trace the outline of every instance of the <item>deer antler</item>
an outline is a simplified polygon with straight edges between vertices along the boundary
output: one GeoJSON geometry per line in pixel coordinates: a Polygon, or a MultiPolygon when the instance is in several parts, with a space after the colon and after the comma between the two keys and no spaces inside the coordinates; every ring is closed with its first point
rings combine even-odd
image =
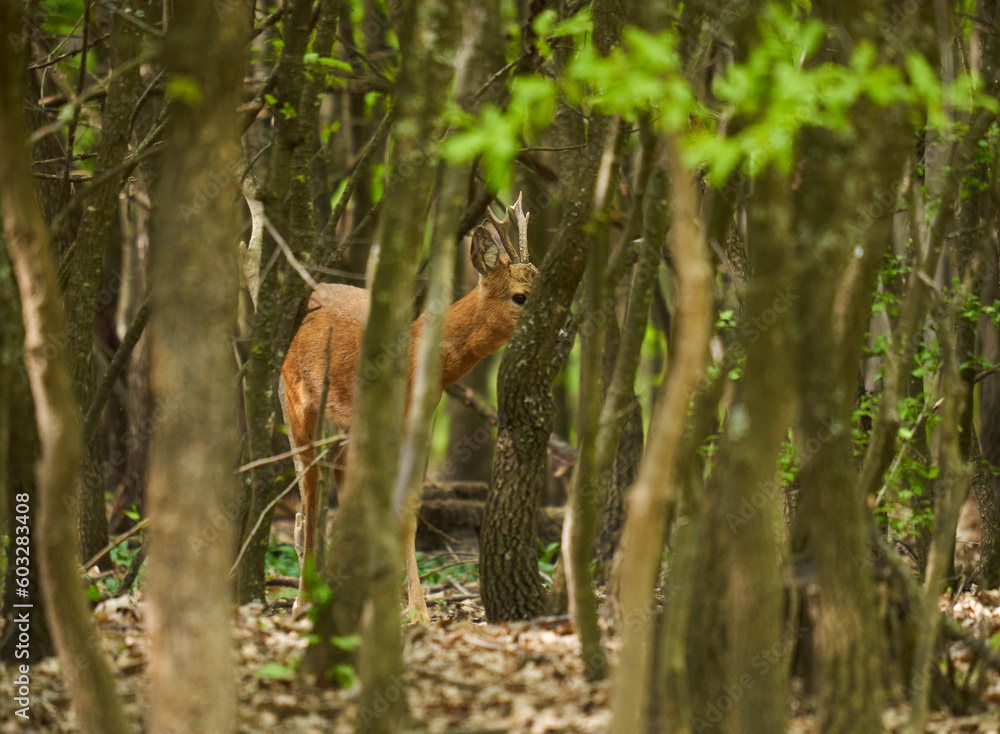
{"type": "Polygon", "coordinates": [[[527,224],[530,214],[525,214],[521,206],[522,192],[519,192],[518,199],[510,209],[515,215],[518,234],[520,260],[525,263],[529,263],[529,255],[527,245],[527,224]]]}
{"type": "Polygon", "coordinates": [[[499,236],[500,241],[512,263],[528,263],[527,236],[527,221],[530,214],[524,215],[521,205],[521,192],[514,206],[505,209],[505,216],[503,221],[496,217],[491,208],[487,205],[487,213],[499,236]],[[518,249],[516,249],[510,239],[507,227],[509,212],[514,212],[518,233],[518,249]]]}

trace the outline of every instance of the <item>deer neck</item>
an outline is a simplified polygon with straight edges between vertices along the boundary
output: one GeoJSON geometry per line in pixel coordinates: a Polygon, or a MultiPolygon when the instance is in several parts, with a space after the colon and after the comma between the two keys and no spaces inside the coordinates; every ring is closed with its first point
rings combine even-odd
{"type": "MultiPolygon", "coordinates": [[[[455,383],[469,372],[481,360],[495,351],[509,340],[510,334],[499,334],[488,326],[481,288],[477,285],[475,289],[453,304],[446,310],[442,339],[441,366],[441,385],[443,389],[455,383]]],[[[415,344],[421,332],[424,319],[422,314],[413,324],[413,343],[415,344]]]]}

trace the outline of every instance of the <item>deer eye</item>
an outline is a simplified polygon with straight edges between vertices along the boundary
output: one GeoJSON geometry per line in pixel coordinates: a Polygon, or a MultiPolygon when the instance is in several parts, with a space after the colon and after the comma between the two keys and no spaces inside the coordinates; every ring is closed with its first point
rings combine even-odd
{"type": "Polygon", "coordinates": [[[526,295],[522,293],[517,293],[512,296],[513,302],[518,305],[523,305],[526,301],[526,295]]]}

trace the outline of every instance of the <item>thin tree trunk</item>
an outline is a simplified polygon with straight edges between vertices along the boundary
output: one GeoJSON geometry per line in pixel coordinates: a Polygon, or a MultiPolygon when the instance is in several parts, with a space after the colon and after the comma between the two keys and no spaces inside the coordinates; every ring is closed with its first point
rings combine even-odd
{"type": "Polygon", "coordinates": [[[675,140],[667,140],[665,156],[671,180],[672,226],[669,242],[680,293],[674,357],[654,419],[638,481],[631,494],[622,549],[621,611],[625,624],[621,656],[613,678],[611,732],[623,734],[645,731],[648,724],[649,702],[653,665],[653,598],[668,510],[678,499],[675,470],[678,451],[684,432],[689,401],[703,378],[712,326],[711,267],[708,261],[704,232],[698,220],[699,198],[692,173],[682,164],[675,140]]]}
{"type": "MultiPolygon", "coordinates": [[[[996,588],[1000,583],[1000,477],[995,470],[983,471],[977,471],[976,492],[981,517],[980,572],[979,581],[983,588],[996,588]]],[[[1000,467],[1000,375],[992,374],[983,379],[979,390],[981,457],[993,467],[1000,467]]],[[[991,195],[993,212],[982,222],[989,234],[984,241],[981,303],[990,303],[1000,296],[1000,262],[996,224],[1000,219],[996,178],[995,174],[991,195]]],[[[983,34],[983,77],[990,92],[996,96],[996,73],[988,70],[996,67],[998,11],[996,0],[981,0],[977,14],[986,30],[983,34]]],[[[996,325],[985,314],[980,317],[979,329],[982,355],[991,365],[1000,361],[1000,334],[996,325]]],[[[994,142],[994,157],[997,148],[994,142]]]]}
{"type": "MultiPolygon", "coordinates": [[[[94,335],[95,310],[98,304],[109,237],[118,211],[119,177],[113,177],[102,183],[94,184],[95,190],[89,193],[72,251],[72,259],[65,295],[68,320],[68,347],[72,361],[74,389],[81,412],[88,409],[93,389],[92,346],[94,335]]],[[[112,73],[101,123],[101,134],[94,171],[96,177],[120,165],[128,152],[135,101],[141,93],[140,66],[134,62],[142,47],[143,31],[130,21],[130,17],[144,17],[149,11],[149,0],[129,0],[114,17],[112,32],[112,73]]],[[[80,535],[82,556],[88,559],[108,544],[108,522],[105,498],[105,478],[100,471],[100,436],[97,432],[85,437],[84,471],[80,489],[80,535]]]]}
{"type": "Polygon", "coordinates": [[[787,180],[772,169],[764,173],[755,186],[755,196],[749,209],[748,238],[753,257],[753,272],[746,296],[745,317],[748,323],[770,324],[757,339],[746,339],[746,364],[737,397],[731,407],[709,482],[718,482],[720,501],[727,520],[722,536],[726,571],[727,611],[729,648],[727,685],[742,688],[729,716],[727,731],[750,734],[757,731],[782,732],[786,726],[787,656],[791,649],[785,638],[796,639],[799,632],[782,630],[785,602],[782,590],[781,561],[788,556],[781,547],[775,528],[781,525],[783,499],[777,474],[777,458],[792,421],[795,395],[787,389],[793,374],[791,291],[793,284],[790,188],[787,180]],[[759,665],[761,650],[785,649],[786,655],[762,670],[759,665]]]}
{"type": "MultiPolygon", "coordinates": [[[[31,175],[22,105],[23,62],[18,44],[0,43],[0,77],[8,81],[0,87],[0,197],[3,201],[3,220],[6,243],[20,292],[25,330],[24,356],[34,402],[42,456],[37,466],[38,512],[35,543],[26,547],[39,553],[41,584],[46,598],[49,623],[64,669],[81,732],[124,734],[127,730],[113,679],[104,660],[77,574],[75,517],[66,509],[74,507],[74,487],[82,451],[67,356],[63,350],[50,354],[48,348],[66,328],[47,232],[36,198],[31,175]]],[[[20,5],[0,2],[0,27],[21,28],[20,5]]]]}
{"type": "MultiPolygon", "coordinates": [[[[273,226],[286,232],[294,256],[305,263],[314,249],[315,234],[312,207],[312,154],[319,112],[319,98],[325,79],[322,72],[311,70],[308,79],[304,65],[307,48],[322,58],[332,54],[343,0],[324,0],[319,5],[319,17],[313,25],[313,3],[309,0],[295,0],[286,7],[283,22],[285,44],[277,71],[276,109],[283,111],[275,119],[267,178],[262,196],[267,216],[273,226]]],[[[266,270],[256,298],[256,315],[246,375],[245,397],[249,454],[254,460],[272,455],[276,437],[280,368],[298,320],[300,303],[309,296],[309,288],[280,255],[274,266],[266,270]]],[[[241,547],[247,534],[257,525],[236,572],[238,602],[264,598],[264,560],[270,535],[272,510],[264,511],[278,493],[275,466],[269,463],[252,470],[251,491],[240,511],[241,547]]],[[[267,263],[274,255],[277,244],[269,232],[263,233],[261,262],[267,263]]]]}
{"type": "MultiPolygon", "coordinates": [[[[5,347],[0,355],[0,447],[0,499],[3,505],[0,515],[0,531],[13,540],[22,535],[33,536],[37,532],[39,503],[35,472],[35,466],[39,456],[39,444],[29,382],[22,351],[18,346],[24,344],[24,333],[18,292],[5,247],[0,247],[0,341],[5,347]]],[[[56,653],[45,616],[45,601],[38,583],[40,571],[38,553],[29,553],[26,574],[16,560],[7,563],[3,586],[3,636],[0,640],[0,660],[10,665],[26,664],[32,666],[56,653]],[[23,626],[27,614],[27,629],[23,626]]],[[[4,237],[0,230],[0,245],[4,237]]]]}
{"type": "MultiPolygon", "coordinates": [[[[413,404],[420,405],[415,417],[425,424],[411,429],[406,455],[400,453],[404,417],[385,408],[405,401],[406,363],[401,359],[371,380],[360,379],[352,430],[353,456],[348,472],[348,494],[365,492],[372,547],[369,564],[370,591],[361,660],[362,689],[355,732],[398,732],[408,705],[404,694],[386,698],[384,691],[399,687],[402,670],[402,646],[398,601],[402,549],[398,540],[399,514],[424,464],[415,454],[425,449],[430,416],[427,395],[435,373],[434,357],[440,359],[432,326],[427,340],[422,340],[424,392],[415,381],[413,404]],[[365,714],[379,711],[380,702],[389,700],[388,710],[373,717],[365,714]]],[[[361,364],[374,363],[387,345],[409,341],[417,250],[422,240],[426,192],[432,183],[436,159],[425,156],[406,181],[390,188],[380,245],[380,258],[372,288],[372,306],[362,345],[361,364]]],[[[411,160],[424,141],[435,137],[453,69],[444,60],[452,55],[461,27],[461,12],[453,0],[431,0],[411,6],[406,25],[408,32],[401,41],[404,64],[396,98],[400,116],[395,137],[394,176],[399,176],[403,162],[411,160]]],[[[448,282],[439,280],[435,292],[448,282]]],[[[438,279],[451,275],[437,271],[438,279]]]]}
{"type": "Polygon", "coordinates": [[[934,525],[927,563],[923,602],[918,611],[916,647],[911,675],[910,717],[907,726],[907,734],[921,734],[925,729],[931,688],[933,655],[940,622],[939,597],[944,579],[953,566],[956,528],[961,505],[968,493],[971,471],[961,444],[961,432],[967,402],[966,387],[962,380],[955,348],[955,320],[964,297],[953,294],[957,302],[950,304],[939,328],[942,348],[942,422],[936,429],[936,457],[940,472],[933,485],[934,507],[934,525]]]}
{"type": "MultiPolygon", "coordinates": [[[[580,421],[581,446],[570,492],[571,501],[564,528],[563,556],[570,598],[570,606],[579,632],[587,677],[592,680],[605,676],[606,663],[601,646],[590,565],[600,509],[603,505],[630,401],[633,397],[633,387],[661,252],[661,239],[644,238],[632,284],[628,315],[605,397],[601,394],[599,376],[603,369],[603,330],[594,327],[593,333],[582,340],[580,421]]],[[[598,326],[603,319],[615,319],[614,305],[605,290],[615,286],[604,277],[608,259],[607,252],[595,237],[588,276],[590,326],[598,326]]],[[[634,212],[641,211],[649,170],[656,153],[656,140],[644,119],[642,162],[639,173],[634,212]]],[[[631,234],[628,226],[619,247],[631,247],[631,234]]],[[[598,231],[597,238],[606,233],[598,231]]]]}
{"type": "Polygon", "coordinates": [[[406,359],[384,360],[385,353],[410,339],[416,258],[423,236],[427,192],[431,189],[437,159],[422,152],[440,133],[439,115],[444,104],[452,70],[448,61],[459,33],[461,14],[452,1],[413,4],[408,8],[402,41],[403,67],[397,91],[393,157],[379,246],[380,255],[371,294],[371,308],[362,342],[360,364],[388,364],[381,370],[359,371],[352,421],[346,485],[333,533],[325,579],[338,587],[331,604],[320,608],[316,625],[319,641],[310,650],[305,664],[312,674],[324,674],[337,654],[329,636],[355,633],[365,607],[361,665],[362,689],[356,726],[359,731],[396,731],[406,710],[405,694],[398,688],[401,671],[401,640],[398,600],[402,553],[397,535],[398,521],[393,509],[393,496],[404,426],[404,412],[392,409],[405,402],[406,359]],[[383,693],[391,687],[398,694],[390,698],[383,693]],[[360,574],[356,562],[364,560],[360,574]]]}
{"type": "MultiPolygon", "coordinates": [[[[595,114],[585,135],[574,112],[562,111],[557,119],[570,132],[565,135],[565,144],[585,143],[583,150],[560,154],[560,163],[564,165],[564,193],[575,204],[566,208],[558,233],[539,270],[530,298],[502,361],[498,377],[499,426],[494,463],[492,489],[486,504],[481,540],[481,579],[482,597],[488,620],[526,619],[543,613],[544,593],[538,571],[538,547],[535,522],[547,475],[546,449],[553,424],[552,382],[562,363],[560,329],[564,325],[586,263],[587,227],[594,207],[594,190],[611,120],[595,114]]],[[[593,4],[595,49],[606,56],[619,39],[625,15],[618,0],[598,0],[593,4]]],[[[565,47],[556,54],[567,54],[565,47]]]]}
{"type": "Polygon", "coordinates": [[[240,196],[234,176],[219,185],[219,171],[231,172],[238,161],[238,108],[248,8],[229,7],[221,15],[213,5],[191,0],[178,0],[163,50],[167,70],[190,80],[200,92],[196,97],[174,105],[166,155],[171,162],[160,179],[161,208],[153,223],[161,247],[152,252],[151,387],[155,401],[171,406],[161,414],[150,451],[149,514],[157,519],[150,536],[148,600],[152,610],[150,629],[150,732],[212,731],[222,734],[235,730],[236,715],[230,620],[229,571],[234,528],[230,519],[237,486],[232,467],[237,448],[233,363],[231,341],[237,314],[237,257],[234,201],[240,196]],[[192,193],[218,189],[202,208],[191,207],[192,193]]]}

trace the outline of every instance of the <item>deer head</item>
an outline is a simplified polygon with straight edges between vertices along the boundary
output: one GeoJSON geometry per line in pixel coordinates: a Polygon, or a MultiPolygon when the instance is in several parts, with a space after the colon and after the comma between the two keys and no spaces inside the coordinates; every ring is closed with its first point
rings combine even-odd
{"type": "Polygon", "coordinates": [[[527,235],[527,223],[529,215],[523,212],[520,194],[515,204],[507,209],[503,220],[498,219],[491,210],[487,209],[488,218],[473,231],[470,256],[472,264],[480,276],[479,281],[481,316],[485,318],[487,327],[497,340],[494,350],[509,341],[538,271],[528,260],[527,235]],[[514,213],[517,236],[517,247],[511,240],[508,229],[509,213],[514,213]]]}

